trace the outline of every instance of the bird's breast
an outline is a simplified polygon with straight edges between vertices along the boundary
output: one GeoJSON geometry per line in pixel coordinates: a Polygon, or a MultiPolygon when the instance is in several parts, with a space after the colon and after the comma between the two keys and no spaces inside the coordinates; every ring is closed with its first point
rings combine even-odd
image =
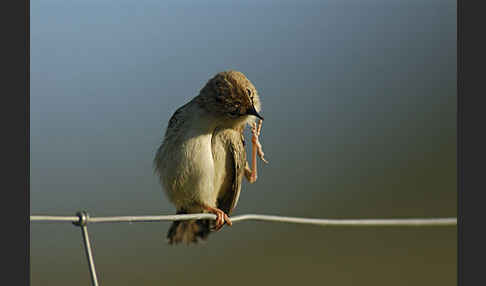
{"type": "Polygon", "coordinates": [[[192,132],[190,130],[175,140],[169,141],[165,141],[162,147],[162,155],[159,161],[161,162],[159,170],[161,181],[171,201],[181,207],[191,204],[195,201],[212,205],[215,200],[212,196],[214,177],[214,162],[211,149],[211,134],[203,132],[192,132]]]}

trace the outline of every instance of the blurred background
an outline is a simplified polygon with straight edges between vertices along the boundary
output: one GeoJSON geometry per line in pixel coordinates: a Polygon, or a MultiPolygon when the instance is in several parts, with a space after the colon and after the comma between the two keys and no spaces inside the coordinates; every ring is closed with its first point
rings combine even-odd
{"type": "MultiPolygon", "coordinates": [[[[260,137],[269,165],[259,164],[259,180],[254,184],[245,183],[234,215],[252,213],[323,218],[390,218],[455,217],[456,211],[456,0],[374,0],[284,1],[258,0],[238,1],[138,0],[40,0],[31,2],[31,185],[31,215],[73,215],[84,208],[93,216],[173,214],[175,210],[165,197],[152,168],[152,161],[170,117],[175,110],[195,96],[210,77],[223,70],[234,69],[241,71],[255,84],[261,96],[265,120],[260,137]]],[[[102,224],[89,226],[100,285],[294,285],[300,283],[339,285],[456,285],[456,227],[390,228],[323,227],[259,222],[242,222],[211,235],[207,243],[191,247],[166,245],[165,238],[169,223],[102,224]]],[[[31,285],[89,285],[90,279],[79,228],[66,223],[31,223],[31,285]]]]}

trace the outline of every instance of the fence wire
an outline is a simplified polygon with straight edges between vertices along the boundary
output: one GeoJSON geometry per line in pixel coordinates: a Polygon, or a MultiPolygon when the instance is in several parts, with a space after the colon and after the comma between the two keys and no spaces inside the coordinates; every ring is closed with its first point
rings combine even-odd
{"type": "MultiPolygon", "coordinates": [[[[457,224],[457,218],[413,218],[391,219],[327,219],[305,218],[268,215],[254,214],[247,214],[230,217],[232,222],[237,222],[249,220],[275,222],[303,224],[307,224],[325,226],[444,226],[457,224]]],[[[176,221],[200,219],[216,219],[216,215],[212,214],[188,214],[174,215],[152,216],[122,216],[100,217],[86,217],[86,223],[121,223],[126,222],[130,223],[137,222],[149,222],[176,221]]],[[[31,216],[30,219],[33,222],[70,222],[75,223],[79,221],[79,216],[31,216]]]]}
{"type": "MultiPolygon", "coordinates": [[[[457,226],[457,218],[452,217],[442,218],[418,218],[372,219],[328,219],[306,218],[256,214],[247,214],[230,217],[232,222],[251,221],[277,222],[284,223],[305,224],[321,226],[344,226],[361,227],[366,226],[389,227],[418,227],[457,226]]],[[[207,219],[216,220],[216,215],[203,213],[197,214],[164,215],[158,216],[121,216],[99,217],[90,217],[86,211],[82,211],[73,216],[64,216],[34,215],[30,216],[30,222],[69,222],[81,228],[82,237],[88,262],[92,285],[98,286],[99,284],[96,272],[92,250],[87,228],[88,224],[97,223],[123,223],[146,222],[178,221],[200,219],[207,219]]]]}

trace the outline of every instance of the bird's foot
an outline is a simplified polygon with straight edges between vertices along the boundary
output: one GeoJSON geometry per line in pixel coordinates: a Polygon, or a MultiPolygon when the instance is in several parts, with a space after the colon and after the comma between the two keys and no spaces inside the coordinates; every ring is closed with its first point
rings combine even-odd
{"type": "Polygon", "coordinates": [[[251,126],[252,138],[252,148],[256,148],[257,152],[258,155],[263,162],[268,163],[268,162],[264,157],[264,152],[263,152],[261,144],[258,137],[260,134],[260,133],[262,126],[262,120],[259,120],[258,125],[254,122],[253,122],[251,126]]]}
{"type": "Polygon", "coordinates": [[[226,222],[229,226],[232,226],[232,223],[229,217],[225,212],[220,209],[207,206],[206,205],[205,209],[210,212],[216,215],[217,216],[216,223],[216,224],[214,228],[215,231],[219,231],[223,226],[226,222]]]}

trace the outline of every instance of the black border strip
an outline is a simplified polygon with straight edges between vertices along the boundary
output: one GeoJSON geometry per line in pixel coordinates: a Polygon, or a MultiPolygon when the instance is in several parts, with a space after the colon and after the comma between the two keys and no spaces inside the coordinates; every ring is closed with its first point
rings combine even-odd
{"type": "Polygon", "coordinates": [[[462,41],[462,29],[463,25],[462,20],[462,15],[463,11],[462,6],[462,0],[458,0],[457,3],[457,219],[458,217],[457,226],[458,233],[457,238],[458,245],[457,250],[458,267],[457,270],[457,281],[458,285],[463,285],[463,273],[462,252],[463,254],[462,245],[463,240],[462,233],[462,191],[463,173],[462,150],[463,146],[462,139],[462,121],[463,123],[462,114],[462,101],[463,79],[463,61],[462,54],[463,50],[462,41]]]}
{"type": "Polygon", "coordinates": [[[2,89],[0,109],[1,150],[2,174],[1,178],[2,186],[2,211],[7,225],[2,227],[2,243],[5,256],[3,258],[6,265],[2,274],[2,285],[30,285],[30,224],[29,220],[30,210],[29,185],[29,153],[30,149],[29,142],[30,100],[30,0],[23,1],[3,1],[0,10],[1,27],[2,31],[0,48],[2,52],[2,77],[0,83],[2,89]]]}

